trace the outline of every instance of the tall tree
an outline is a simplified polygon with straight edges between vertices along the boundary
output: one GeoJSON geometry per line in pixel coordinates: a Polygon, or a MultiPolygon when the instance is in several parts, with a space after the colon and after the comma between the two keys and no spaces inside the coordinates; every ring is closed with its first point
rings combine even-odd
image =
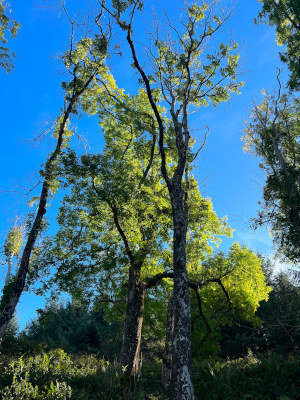
{"type": "MultiPolygon", "coordinates": [[[[62,173],[72,188],[72,196],[66,196],[59,220],[61,228],[55,239],[50,239],[35,262],[39,274],[42,270],[41,265],[46,266],[49,262],[57,268],[56,282],[68,290],[82,282],[82,277],[102,282],[102,288],[106,294],[113,285],[113,298],[118,293],[123,296],[125,284],[128,288],[120,363],[130,375],[136,375],[139,369],[140,351],[145,296],[148,290],[159,283],[164,278],[173,276],[170,269],[171,213],[167,190],[159,172],[160,161],[158,156],[156,136],[153,130],[153,119],[145,91],[141,90],[138,95],[130,97],[115,87],[111,76],[105,84],[107,91],[107,103],[104,94],[91,100],[89,95],[87,99],[90,112],[98,112],[106,141],[102,155],[85,155],[78,159],[72,152],[64,160],[62,173]],[[118,280],[120,288],[115,288],[118,280]],[[118,276],[117,281],[111,276],[118,276]]],[[[196,182],[191,177],[190,192],[191,220],[194,228],[191,238],[198,261],[211,251],[209,242],[218,242],[218,235],[232,233],[225,221],[218,219],[209,200],[201,198],[196,182]]]]}
{"type": "Polygon", "coordinates": [[[57,183],[55,170],[57,162],[67,144],[72,132],[68,127],[71,116],[76,113],[80,104],[79,100],[82,95],[92,83],[98,74],[105,70],[104,61],[107,49],[107,37],[103,36],[99,36],[93,40],[89,38],[85,38],[81,40],[75,45],[72,35],[70,48],[63,57],[65,67],[72,77],[71,82],[65,82],[61,85],[65,91],[65,107],[61,114],[57,119],[53,133],[56,140],[56,146],[53,152],[49,156],[41,173],[43,178],[43,182],[36,213],[33,218],[22,254],[19,267],[16,275],[11,280],[8,285],[4,287],[0,305],[0,341],[3,337],[6,329],[13,315],[25,286],[26,280],[28,274],[31,255],[35,245],[36,241],[42,230],[44,225],[44,215],[46,214],[49,197],[57,188],[57,183]]]}
{"type": "MultiPolygon", "coordinates": [[[[93,218],[98,223],[104,223],[114,237],[109,240],[115,242],[116,249],[121,261],[116,261],[117,266],[125,262],[128,275],[127,282],[128,289],[127,304],[125,315],[120,363],[126,368],[128,374],[133,376],[138,373],[140,365],[140,348],[145,294],[148,287],[146,277],[151,270],[158,273],[162,269],[159,248],[163,254],[163,243],[168,241],[169,233],[168,212],[163,213],[163,209],[168,207],[165,189],[160,181],[157,171],[158,163],[154,153],[157,149],[156,136],[153,126],[153,119],[147,103],[145,94],[142,90],[137,96],[130,97],[116,88],[106,86],[108,100],[105,104],[103,93],[97,105],[89,106],[90,113],[95,108],[98,112],[106,141],[106,146],[101,156],[83,156],[81,162],[81,174],[76,177],[77,186],[81,181],[81,198],[87,197],[92,204],[84,206],[89,212],[94,214],[93,218]]],[[[108,246],[106,233],[101,238],[104,247],[108,246]]],[[[78,207],[83,207],[83,202],[79,201],[78,207]]],[[[74,168],[69,169],[70,177],[74,168]]]]}
{"type": "Polygon", "coordinates": [[[127,34],[126,38],[132,54],[134,67],[140,75],[140,83],[145,89],[156,120],[156,124],[159,134],[159,147],[161,158],[161,172],[167,186],[172,208],[173,230],[174,309],[174,322],[172,388],[174,399],[194,399],[192,377],[190,305],[186,260],[186,242],[189,215],[188,202],[189,166],[194,156],[191,151],[192,139],[190,132],[188,115],[192,108],[196,109],[211,102],[215,105],[230,98],[230,92],[239,92],[241,83],[237,82],[237,69],[239,56],[236,51],[238,45],[234,43],[214,45],[215,52],[209,53],[207,49],[207,42],[212,39],[230,16],[230,12],[215,11],[216,2],[187,5],[181,28],[172,25],[170,21],[165,24],[170,28],[164,37],[158,28],[154,34],[152,54],[156,53],[152,58],[154,70],[150,76],[139,58],[133,38],[133,23],[135,11],[142,9],[143,3],[138,0],[131,1],[113,1],[113,9],[108,9],[103,1],[102,6],[127,34]],[[167,107],[170,116],[171,126],[166,126],[161,114],[161,103],[167,107]],[[170,166],[169,159],[170,150],[176,157],[170,166]],[[167,131],[172,139],[170,149],[166,139],[167,131]]]}
{"type": "Polygon", "coordinates": [[[279,254],[294,262],[300,261],[300,141],[300,100],[287,94],[281,94],[280,88],[277,95],[264,94],[264,98],[261,104],[255,105],[252,111],[251,120],[246,126],[244,139],[245,143],[245,150],[252,153],[261,158],[260,167],[267,173],[266,182],[263,189],[263,207],[255,221],[255,226],[265,224],[270,225],[273,235],[273,239],[279,254]]]}
{"type": "Polygon", "coordinates": [[[280,54],[281,60],[287,64],[291,72],[290,78],[288,84],[291,90],[298,90],[300,87],[300,48],[299,44],[300,40],[300,8],[298,0],[257,0],[263,4],[262,9],[258,15],[258,20],[268,23],[273,26],[275,26],[277,37],[277,44],[286,46],[286,51],[281,53],[280,54]]]}

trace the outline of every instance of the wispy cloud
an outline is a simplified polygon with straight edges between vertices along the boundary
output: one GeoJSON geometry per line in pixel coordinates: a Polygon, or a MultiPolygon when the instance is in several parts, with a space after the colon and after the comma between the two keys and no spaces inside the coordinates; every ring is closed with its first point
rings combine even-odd
{"type": "Polygon", "coordinates": [[[273,248],[271,236],[266,228],[261,228],[254,231],[249,229],[236,231],[234,235],[235,239],[244,244],[255,251],[258,251],[264,254],[272,253],[272,246],[273,248]]]}

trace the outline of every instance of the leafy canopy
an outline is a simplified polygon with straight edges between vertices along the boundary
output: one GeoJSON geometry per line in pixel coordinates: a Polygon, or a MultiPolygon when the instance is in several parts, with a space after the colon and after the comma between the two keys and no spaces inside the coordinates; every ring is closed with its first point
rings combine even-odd
{"type": "Polygon", "coordinates": [[[300,11],[299,0],[259,0],[263,4],[262,9],[258,15],[258,20],[268,23],[276,28],[277,42],[280,46],[285,45],[286,49],[285,52],[280,53],[281,60],[287,64],[289,69],[291,72],[288,84],[291,90],[298,90],[300,87],[300,48],[299,44],[300,40],[300,11]]]}
{"type": "MultiPolygon", "coordinates": [[[[127,280],[129,260],[122,233],[126,237],[127,246],[138,261],[142,263],[141,278],[145,283],[156,274],[171,270],[171,207],[166,187],[161,178],[159,158],[152,114],[144,90],[140,91],[138,95],[129,96],[117,88],[111,76],[103,74],[102,83],[92,89],[83,101],[85,107],[91,114],[98,113],[106,144],[102,154],[88,154],[78,157],[71,150],[64,158],[61,167],[61,181],[71,188],[71,193],[65,197],[58,218],[60,228],[56,236],[45,241],[32,264],[32,276],[40,275],[54,265],[57,270],[52,281],[58,283],[61,290],[81,290],[83,280],[89,293],[103,291],[115,295],[117,287],[123,294],[123,286],[127,280]]],[[[210,199],[202,199],[195,179],[191,175],[189,184],[190,220],[190,230],[188,236],[188,251],[191,262],[198,263],[212,252],[212,246],[220,243],[219,235],[232,235],[225,219],[219,219],[214,212],[210,199]]],[[[169,155],[171,169],[173,161],[169,155]]]]}

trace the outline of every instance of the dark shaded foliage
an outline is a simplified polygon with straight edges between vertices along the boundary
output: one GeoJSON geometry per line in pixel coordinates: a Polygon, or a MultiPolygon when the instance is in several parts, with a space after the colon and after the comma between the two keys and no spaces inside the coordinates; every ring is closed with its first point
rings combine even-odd
{"type": "Polygon", "coordinates": [[[272,288],[268,301],[263,301],[257,311],[256,315],[262,322],[256,327],[250,325],[247,321],[236,321],[231,327],[223,327],[222,331],[221,350],[219,355],[224,358],[242,357],[246,355],[249,349],[256,353],[265,353],[269,351],[284,355],[296,353],[299,349],[300,339],[300,288],[294,285],[287,274],[282,273],[271,280],[270,284],[272,288]]]}
{"type": "Polygon", "coordinates": [[[299,398],[300,384],[300,362],[299,358],[287,359],[287,357],[271,353],[261,357],[255,357],[250,353],[244,358],[228,361],[206,361],[196,366],[194,370],[195,388],[196,394],[201,395],[201,400],[253,400],[257,399],[262,400],[295,400],[299,398]]]}
{"type": "Polygon", "coordinates": [[[108,323],[105,319],[105,310],[101,309],[97,310],[81,304],[69,303],[65,305],[59,304],[54,302],[49,304],[45,310],[39,310],[37,319],[32,322],[21,336],[22,340],[34,346],[40,344],[45,344],[47,348],[61,348],[70,353],[74,354],[79,352],[92,353],[97,353],[106,358],[112,360],[118,356],[121,342],[120,333],[121,327],[118,322],[108,323]]]}
{"type": "Polygon", "coordinates": [[[282,0],[278,1],[272,0],[258,0],[263,3],[262,8],[258,16],[258,19],[275,27],[277,36],[277,41],[279,45],[286,45],[286,50],[280,53],[281,60],[286,63],[291,73],[288,85],[292,90],[299,90],[300,86],[300,49],[299,45],[300,35],[300,11],[299,0],[282,0]]]}

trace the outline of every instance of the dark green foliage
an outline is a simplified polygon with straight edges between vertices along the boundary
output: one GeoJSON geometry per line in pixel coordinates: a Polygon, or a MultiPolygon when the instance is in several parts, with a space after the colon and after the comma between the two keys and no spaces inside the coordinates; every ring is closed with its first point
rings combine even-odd
{"type": "Polygon", "coordinates": [[[255,339],[260,341],[261,344],[260,351],[272,350],[278,353],[284,353],[295,352],[299,349],[300,339],[300,288],[293,285],[290,281],[287,275],[282,273],[273,280],[272,289],[268,302],[262,302],[257,314],[262,321],[262,326],[258,329],[258,333],[255,339]]]}
{"type": "Polygon", "coordinates": [[[222,332],[221,348],[219,356],[232,358],[246,355],[249,349],[256,353],[264,353],[271,351],[277,354],[292,354],[297,352],[299,348],[300,338],[300,288],[294,285],[286,274],[281,273],[269,282],[272,288],[268,301],[262,301],[256,315],[261,322],[257,326],[253,326],[246,321],[238,320],[231,326],[223,327],[222,332]]]}
{"type": "MultiPolygon", "coordinates": [[[[19,326],[18,319],[15,315],[10,321],[7,328],[5,335],[1,343],[0,350],[0,352],[4,352],[10,354],[13,352],[13,350],[18,351],[19,347],[16,347],[16,346],[18,342],[17,336],[18,337],[19,326]]],[[[14,351],[14,355],[15,354],[17,353],[14,351]]]]}
{"type": "Polygon", "coordinates": [[[250,353],[246,358],[229,361],[205,361],[195,366],[194,371],[195,391],[201,400],[294,400],[299,399],[300,383],[300,362],[299,357],[292,359],[272,353],[262,357],[255,357],[250,353]]]}
{"type": "Polygon", "coordinates": [[[220,346],[219,357],[223,359],[230,359],[234,358],[243,357],[247,355],[250,348],[253,351],[258,349],[258,339],[251,336],[256,332],[256,328],[252,324],[247,321],[237,321],[230,326],[223,326],[221,333],[221,339],[220,346]]]}
{"type": "Polygon", "coordinates": [[[105,321],[103,309],[97,310],[91,309],[86,305],[81,305],[69,303],[64,305],[53,302],[48,305],[45,310],[38,310],[38,318],[31,323],[27,329],[26,334],[23,334],[22,338],[24,342],[29,344],[29,348],[39,344],[44,344],[49,348],[62,348],[70,353],[76,353],[80,352],[91,353],[97,353],[106,358],[113,359],[118,355],[120,343],[120,324],[116,322],[109,323],[105,321]]]}
{"type": "Polygon", "coordinates": [[[293,90],[299,90],[300,86],[300,48],[299,44],[300,40],[300,9],[299,0],[259,0],[263,5],[258,17],[259,20],[268,23],[276,28],[277,39],[278,45],[286,45],[286,50],[280,53],[281,60],[287,64],[291,72],[290,79],[288,83],[289,87],[293,90]]]}
{"type": "Polygon", "coordinates": [[[299,186],[300,178],[300,144],[299,140],[300,134],[300,102],[298,98],[281,93],[281,87],[279,82],[278,96],[269,95],[262,90],[264,97],[261,104],[256,104],[252,110],[251,119],[246,126],[244,139],[245,143],[244,149],[260,157],[261,161],[259,165],[266,174],[266,182],[263,189],[263,197],[262,208],[255,221],[255,227],[265,224],[271,227],[274,242],[280,255],[295,263],[300,260],[300,190],[299,186]]]}
{"type": "Polygon", "coordinates": [[[16,282],[16,277],[13,277],[9,282],[7,285],[5,285],[2,291],[2,296],[0,300],[0,312],[2,312],[6,305],[14,289],[16,282]]]}

